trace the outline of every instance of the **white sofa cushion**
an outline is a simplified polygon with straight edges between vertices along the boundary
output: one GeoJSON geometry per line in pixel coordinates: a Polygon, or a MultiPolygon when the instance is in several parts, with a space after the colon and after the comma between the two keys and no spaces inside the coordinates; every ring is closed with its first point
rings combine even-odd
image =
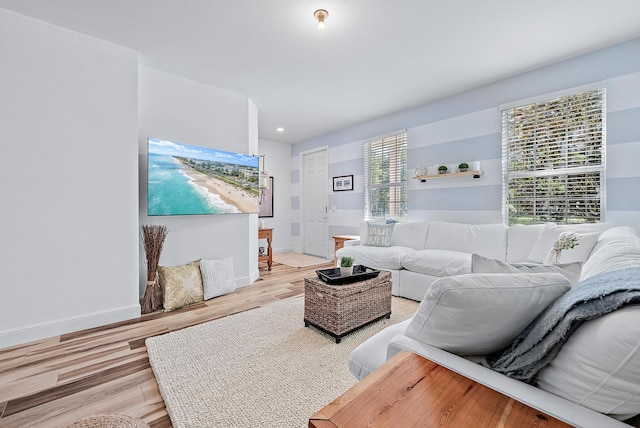
{"type": "Polygon", "coordinates": [[[415,251],[413,248],[397,246],[385,247],[377,247],[361,245],[342,247],[335,253],[339,260],[342,256],[348,256],[354,258],[354,265],[358,264],[374,268],[383,269],[401,269],[401,261],[404,256],[415,251]]]}
{"type": "Polygon", "coordinates": [[[510,263],[530,261],[528,259],[530,253],[540,234],[544,228],[546,224],[525,225],[518,224],[510,226],[507,230],[507,252],[506,261],[510,263]]]}
{"type": "Polygon", "coordinates": [[[420,250],[424,249],[429,229],[429,222],[408,222],[406,223],[396,223],[395,226],[392,237],[392,245],[408,247],[420,250]]]}
{"type": "Polygon", "coordinates": [[[619,419],[624,419],[640,413],[640,321],[640,305],[630,305],[594,320],[582,324],[564,345],[556,356],[538,375],[538,386],[542,389],[575,402],[589,408],[619,419]]]}
{"type": "Polygon", "coordinates": [[[504,261],[506,259],[507,237],[507,226],[503,224],[472,224],[452,223],[440,221],[434,221],[430,224],[426,242],[426,249],[439,249],[463,252],[471,254],[474,253],[487,257],[504,261]]]}
{"type": "Polygon", "coordinates": [[[518,273],[522,272],[531,273],[559,273],[565,276],[572,286],[579,282],[582,268],[582,264],[578,262],[563,264],[544,265],[529,263],[515,263],[511,264],[496,260],[487,258],[474,254],[472,257],[471,269],[472,273],[518,273]]]}
{"type": "Polygon", "coordinates": [[[567,232],[571,232],[575,233],[580,243],[571,250],[563,250],[559,263],[585,262],[589,256],[598,239],[599,232],[588,231],[588,228],[580,229],[575,227],[569,228],[565,225],[556,225],[551,223],[547,223],[532,248],[528,258],[530,262],[539,263],[550,263],[549,257],[555,242],[562,233],[567,232]]]}
{"type": "Polygon", "coordinates": [[[583,280],[603,272],[631,267],[640,267],[640,239],[635,233],[635,229],[628,227],[615,227],[602,233],[588,260],[583,265],[581,277],[583,280]]]}
{"type": "Polygon", "coordinates": [[[569,281],[562,275],[557,273],[541,274],[519,273],[520,274],[470,274],[442,278],[434,282],[428,290],[416,313],[411,319],[405,333],[409,337],[460,355],[484,355],[504,349],[522,330],[554,300],[570,289],[569,281]]]}
{"type": "Polygon", "coordinates": [[[404,256],[401,261],[402,267],[410,271],[439,277],[466,274],[471,273],[471,263],[472,255],[467,253],[445,250],[423,250],[410,253],[404,256]]]}

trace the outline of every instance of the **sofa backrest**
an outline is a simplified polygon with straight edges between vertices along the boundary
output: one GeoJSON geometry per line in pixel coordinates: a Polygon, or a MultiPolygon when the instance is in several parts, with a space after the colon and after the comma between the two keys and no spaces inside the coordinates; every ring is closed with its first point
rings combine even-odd
{"type": "Polygon", "coordinates": [[[506,261],[512,263],[529,262],[528,258],[530,253],[540,234],[544,228],[545,224],[526,225],[519,224],[510,226],[507,230],[507,250],[506,261]]]}
{"type": "Polygon", "coordinates": [[[428,222],[419,222],[396,223],[392,235],[392,245],[408,247],[418,250],[425,249],[425,245],[427,238],[430,226],[428,222]]]}
{"type": "Polygon", "coordinates": [[[614,227],[601,233],[598,240],[589,257],[583,265],[581,275],[582,280],[606,271],[634,267],[640,267],[640,239],[636,234],[634,229],[630,227],[614,227]]]}
{"type": "Polygon", "coordinates": [[[507,226],[503,224],[474,224],[452,223],[440,221],[432,221],[429,226],[429,230],[426,241],[426,249],[438,249],[465,252],[478,254],[482,256],[503,261],[506,261],[507,239],[507,226]]]}
{"type": "MultiPolygon", "coordinates": [[[[425,244],[429,227],[429,222],[416,221],[418,222],[395,223],[391,237],[391,246],[400,246],[412,248],[417,250],[421,250],[425,248],[425,244]]],[[[360,224],[360,245],[366,245],[368,236],[368,223],[381,224],[385,223],[384,219],[379,220],[363,221],[360,224]]]]}

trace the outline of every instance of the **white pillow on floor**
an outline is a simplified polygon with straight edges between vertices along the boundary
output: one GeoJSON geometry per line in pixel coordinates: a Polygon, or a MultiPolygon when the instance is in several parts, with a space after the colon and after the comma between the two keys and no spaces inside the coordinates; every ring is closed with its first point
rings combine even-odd
{"type": "Polygon", "coordinates": [[[204,294],[204,301],[224,294],[232,293],[236,288],[232,257],[218,260],[201,260],[200,265],[204,294]]]}

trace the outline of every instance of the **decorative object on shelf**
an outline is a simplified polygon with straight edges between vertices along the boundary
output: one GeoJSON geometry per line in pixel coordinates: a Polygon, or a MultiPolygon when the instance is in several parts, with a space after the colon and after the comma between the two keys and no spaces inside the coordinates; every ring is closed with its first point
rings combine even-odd
{"type": "Polygon", "coordinates": [[[349,276],[353,274],[353,258],[348,256],[343,256],[340,260],[340,270],[341,276],[349,276]]]}
{"type": "Polygon", "coordinates": [[[428,175],[428,168],[425,166],[420,166],[422,167],[417,167],[415,170],[415,176],[421,176],[428,175]]]}
{"type": "Polygon", "coordinates": [[[440,174],[444,174],[446,173],[448,169],[447,166],[443,165],[440,165],[438,168],[438,173],[440,174]]]}
{"type": "Polygon", "coordinates": [[[347,175],[345,176],[341,176],[333,177],[333,191],[342,191],[353,190],[353,175],[347,175]]]}
{"type": "Polygon", "coordinates": [[[422,182],[426,182],[428,180],[434,179],[451,178],[467,176],[471,176],[476,179],[480,177],[483,173],[483,171],[477,170],[472,170],[474,171],[459,172],[440,174],[431,175],[431,174],[423,176],[417,176],[413,179],[418,179],[422,182]]]}
{"type": "Polygon", "coordinates": [[[273,217],[273,199],[274,177],[270,175],[268,182],[268,186],[264,188],[260,188],[259,193],[258,218],[266,217],[273,217]]]}
{"type": "Polygon", "coordinates": [[[458,165],[459,172],[467,172],[469,168],[469,165],[467,163],[463,162],[458,165]]]}
{"type": "Polygon", "coordinates": [[[166,225],[141,225],[141,236],[145,249],[147,264],[147,284],[144,295],[141,302],[141,310],[143,314],[151,313],[159,309],[161,305],[158,297],[157,276],[157,269],[164,241],[168,233],[166,225]]]}

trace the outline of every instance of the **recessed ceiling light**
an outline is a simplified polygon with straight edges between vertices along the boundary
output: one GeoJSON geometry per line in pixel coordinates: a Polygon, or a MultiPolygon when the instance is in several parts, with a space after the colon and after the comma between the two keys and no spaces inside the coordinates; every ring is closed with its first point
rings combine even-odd
{"type": "Polygon", "coordinates": [[[284,132],[284,128],[280,127],[279,127],[275,130],[278,132],[284,132]]]}

